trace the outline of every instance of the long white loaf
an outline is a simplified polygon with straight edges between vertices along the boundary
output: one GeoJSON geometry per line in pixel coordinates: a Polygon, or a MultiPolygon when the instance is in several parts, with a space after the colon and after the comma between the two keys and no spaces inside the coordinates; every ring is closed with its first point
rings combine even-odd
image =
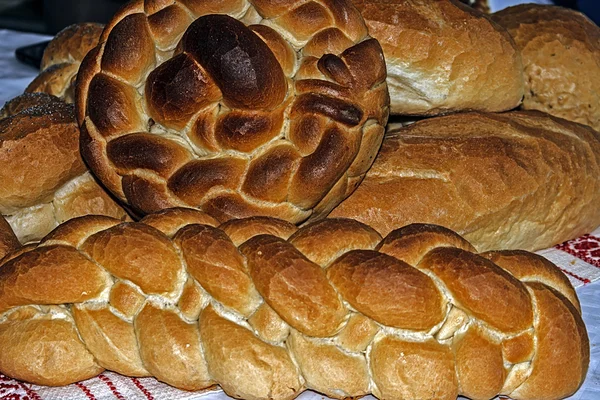
{"type": "Polygon", "coordinates": [[[432,223],[447,227],[462,235],[480,250],[499,249],[525,249],[531,251],[546,248],[593,231],[600,223],[600,134],[588,127],[538,112],[488,113],[462,113],[423,120],[406,127],[388,131],[378,156],[362,183],[352,195],[333,210],[329,217],[353,218],[371,226],[383,235],[400,226],[413,223],[432,223]]]}

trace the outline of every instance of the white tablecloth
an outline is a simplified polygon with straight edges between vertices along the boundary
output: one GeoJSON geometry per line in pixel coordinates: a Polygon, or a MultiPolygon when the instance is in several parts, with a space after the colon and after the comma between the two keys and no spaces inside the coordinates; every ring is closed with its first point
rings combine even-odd
{"type": "MultiPolygon", "coordinates": [[[[35,399],[70,400],[79,399],[83,400],[98,399],[188,399],[219,400],[230,399],[220,391],[205,393],[193,393],[180,391],[169,387],[150,378],[136,379],[125,378],[107,371],[99,377],[79,384],[73,385],[63,391],[28,385],[0,376],[0,399],[35,399]]],[[[589,372],[584,385],[572,399],[589,400],[600,399],[600,281],[583,285],[590,276],[594,280],[600,278],[600,264],[596,258],[591,264],[583,261],[567,252],[553,249],[541,253],[559,265],[568,266],[567,274],[575,286],[580,286],[577,291],[580,299],[591,345],[591,356],[589,372]]],[[[14,56],[14,52],[17,47],[38,42],[48,38],[39,35],[0,30],[0,105],[21,93],[38,72],[34,69],[19,63],[14,56]]],[[[323,399],[323,396],[310,392],[305,392],[299,399],[306,400],[323,399]]],[[[491,5],[497,10],[501,2],[492,0],[491,5]]],[[[593,234],[600,237],[600,229],[593,234]]],[[[501,3],[514,3],[519,1],[514,0],[501,3]]]]}

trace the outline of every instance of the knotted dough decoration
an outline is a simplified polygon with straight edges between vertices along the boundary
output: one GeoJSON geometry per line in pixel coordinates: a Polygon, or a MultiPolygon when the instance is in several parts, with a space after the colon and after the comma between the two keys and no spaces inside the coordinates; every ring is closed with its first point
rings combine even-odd
{"type": "Polygon", "coordinates": [[[348,0],[277,0],[179,0],[132,1],[120,11],[107,26],[97,47],[88,54],[81,67],[78,78],[78,119],[82,129],[82,154],[94,172],[113,193],[142,213],[178,206],[199,208],[220,220],[258,215],[273,216],[295,223],[327,213],[355,189],[372,163],[381,143],[389,109],[385,62],[379,42],[369,37],[361,15],[348,0]]]}
{"type": "Polygon", "coordinates": [[[299,229],[287,222],[267,217],[232,220],[216,227],[216,220],[194,209],[170,209],[130,224],[106,217],[90,216],[68,221],[38,244],[9,254],[0,266],[0,373],[42,385],[62,385],[92,377],[106,369],[130,376],[151,376],[181,389],[200,390],[219,385],[231,396],[246,399],[292,399],[308,388],[335,398],[357,397],[371,393],[380,398],[409,399],[453,399],[460,395],[483,400],[502,394],[518,399],[558,399],[575,392],[583,381],[589,361],[589,344],[575,291],[558,268],[540,256],[522,251],[499,251],[477,254],[470,244],[453,232],[435,225],[412,225],[393,231],[383,240],[374,229],[351,219],[325,219],[299,229]]]}

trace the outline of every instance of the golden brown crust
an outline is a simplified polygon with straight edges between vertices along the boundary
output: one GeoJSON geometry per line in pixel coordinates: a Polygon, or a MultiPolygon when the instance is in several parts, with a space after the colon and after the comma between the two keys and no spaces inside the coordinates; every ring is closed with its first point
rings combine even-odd
{"type": "Polygon", "coordinates": [[[214,298],[225,306],[233,309],[245,316],[250,315],[256,308],[260,301],[259,296],[246,271],[243,258],[233,243],[224,232],[218,229],[204,225],[192,225],[180,229],[174,239],[178,247],[182,252],[189,274],[214,298]]]}
{"type": "Polygon", "coordinates": [[[520,250],[510,251],[495,251],[484,253],[482,255],[509,272],[518,279],[522,281],[527,281],[528,277],[532,277],[536,281],[541,282],[557,291],[567,298],[572,303],[574,307],[581,311],[579,302],[576,294],[566,275],[559,270],[549,261],[543,257],[529,252],[520,250]]]}
{"type": "Polygon", "coordinates": [[[436,398],[448,400],[456,398],[459,393],[452,351],[449,346],[443,345],[434,340],[428,340],[424,342],[416,342],[406,341],[392,337],[386,337],[374,343],[371,353],[371,368],[376,388],[373,393],[379,398],[404,398],[417,399],[436,398]]]}
{"type": "Polygon", "coordinates": [[[0,213],[9,215],[22,207],[28,207],[41,202],[46,202],[56,189],[75,177],[84,173],[85,169],[78,152],[78,129],[74,119],[73,107],[62,103],[49,103],[45,106],[29,108],[0,121],[0,139],[2,146],[0,150],[0,161],[2,165],[0,172],[0,179],[3,183],[0,188],[0,213]]]}
{"type": "Polygon", "coordinates": [[[108,308],[96,309],[79,308],[75,307],[73,311],[73,317],[83,341],[90,348],[90,352],[96,355],[97,362],[106,368],[112,370],[118,369],[130,376],[148,376],[149,374],[144,367],[136,345],[137,341],[134,329],[130,324],[113,314],[108,308]]]}
{"type": "Polygon", "coordinates": [[[431,329],[442,321],[445,315],[446,302],[438,288],[429,277],[411,266],[390,256],[373,251],[363,250],[352,250],[337,259],[327,270],[327,276],[331,283],[352,308],[379,323],[398,328],[419,331],[431,329]],[[406,304],[412,304],[416,306],[407,309],[406,304]]]}
{"type": "Polygon", "coordinates": [[[382,238],[377,232],[370,227],[354,220],[346,219],[336,219],[334,220],[322,220],[303,226],[303,229],[290,237],[289,241],[299,250],[312,261],[323,266],[327,266],[341,255],[351,250],[373,250],[382,238]]]}
{"type": "Polygon", "coordinates": [[[507,31],[495,23],[487,16],[455,0],[354,0],[355,4],[362,13],[371,35],[380,41],[386,58],[388,87],[390,91],[390,113],[404,115],[436,115],[465,110],[500,111],[512,109],[520,104],[524,88],[520,55],[507,31]]]}
{"type": "Polygon", "coordinates": [[[313,336],[331,336],[339,331],[345,315],[344,307],[321,267],[311,262],[292,245],[281,239],[271,236],[263,235],[254,237],[243,244],[240,248],[240,252],[246,257],[249,273],[258,291],[265,300],[281,317],[285,321],[304,333],[313,336]],[[308,298],[305,293],[297,293],[298,288],[310,289],[312,295],[308,298]]]}
{"type": "Polygon", "coordinates": [[[0,303],[0,312],[4,312],[12,307],[40,302],[44,304],[78,303],[98,296],[109,284],[109,275],[105,270],[92,262],[72,247],[56,245],[49,245],[31,250],[3,264],[0,270],[0,291],[2,299],[0,303]],[[78,276],[78,281],[65,282],[64,277],[69,275],[78,276]]]}
{"type": "Polygon", "coordinates": [[[41,72],[28,86],[24,92],[29,93],[45,93],[56,96],[68,103],[73,103],[75,98],[75,83],[80,64],[87,53],[97,45],[104,26],[96,23],[78,23],[66,27],[53,38],[45,49],[41,62],[40,68],[41,72]]]}
{"type": "Polygon", "coordinates": [[[137,317],[134,325],[136,329],[137,339],[140,344],[140,355],[148,372],[162,381],[186,390],[197,390],[210,387],[213,383],[208,371],[207,366],[201,351],[201,339],[197,328],[185,322],[172,310],[160,308],[151,304],[147,303],[137,317]]]}
{"type": "MultiPolygon", "coordinates": [[[[84,380],[95,376],[105,370],[99,366],[91,353],[78,336],[77,329],[72,321],[56,319],[52,318],[51,312],[46,313],[31,309],[31,314],[39,315],[38,319],[27,318],[19,319],[17,315],[0,327],[0,343],[2,347],[4,356],[0,362],[0,369],[11,376],[24,381],[35,381],[42,385],[57,386],[65,385],[73,381],[84,380]],[[53,358],[53,365],[46,363],[28,363],[33,358],[53,358]],[[61,365],[61,369],[56,369],[54,365],[61,365]],[[57,341],[61,342],[61,346],[56,346],[57,341]]],[[[51,310],[57,312],[61,310],[51,310]]]]}
{"type": "Polygon", "coordinates": [[[86,22],[84,23],[74,24],[67,27],[55,35],[46,48],[42,58],[40,69],[45,70],[53,65],[66,63],[81,62],[85,56],[92,48],[96,46],[104,27],[102,24],[86,22]]]}
{"type": "Polygon", "coordinates": [[[589,345],[588,336],[583,333],[585,329],[581,316],[567,299],[551,288],[539,282],[526,283],[532,295],[538,316],[535,326],[537,333],[536,351],[532,362],[533,370],[525,382],[514,391],[514,396],[521,398],[548,398],[551,394],[557,398],[567,397],[579,388],[587,372],[589,361],[589,345]],[[553,359],[553,363],[545,363],[548,359],[553,359]]]}
{"type": "Polygon", "coordinates": [[[530,299],[524,286],[520,281],[491,262],[482,257],[458,248],[446,247],[440,247],[429,252],[418,264],[419,269],[429,271],[441,281],[455,301],[468,309],[478,319],[504,332],[515,333],[525,330],[532,325],[534,317],[530,299]],[[499,298],[503,299],[501,303],[497,302],[499,298]]]}
{"type": "Polygon", "coordinates": [[[290,234],[285,221],[256,217],[224,224],[224,228],[243,238],[236,245],[224,230],[203,223],[203,214],[196,210],[170,209],[147,219],[168,233],[142,223],[122,223],[106,217],[93,216],[76,219],[58,228],[38,246],[29,248],[0,265],[0,345],[11,349],[0,353],[0,372],[36,383],[59,385],[69,383],[64,371],[81,380],[105,369],[132,376],[151,376],[183,390],[204,390],[218,384],[231,396],[252,399],[292,399],[308,388],[338,399],[373,394],[382,398],[431,398],[454,399],[458,394],[484,400],[502,394],[524,399],[554,399],[572,394],[583,381],[589,360],[589,343],[578,307],[554,288],[571,295],[573,290],[555,275],[558,268],[524,252],[475,254],[470,244],[450,230],[430,225],[411,225],[382,239],[370,228],[355,221],[327,219],[300,229],[286,240],[280,236],[290,234]],[[310,250],[319,245],[334,247],[329,255],[310,250]],[[42,348],[38,355],[29,349],[42,348]]]}
{"type": "Polygon", "coordinates": [[[600,131],[600,28],[582,13],[563,7],[534,4],[524,4],[507,8],[493,14],[491,18],[509,31],[522,55],[524,71],[525,95],[521,109],[538,110],[566,119],[591,126],[596,130],[600,131]]]}
{"type": "Polygon", "coordinates": [[[79,247],[88,237],[98,232],[112,227],[119,224],[120,220],[106,216],[90,215],[89,216],[74,218],[60,225],[43,238],[39,243],[66,244],[75,247],[79,247]]]}
{"type": "Polygon", "coordinates": [[[413,223],[430,223],[445,226],[461,234],[480,251],[498,249],[525,249],[531,251],[549,247],[592,231],[600,224],[600,140],[600,135],[588,127],[534,111],[501,113],[464,113],[428,119],[388,132],[377,159],[359,188],[333,211],[330,216],[356,219],[371,226],[384,236],[396,227],[413,223]]]}
{"type": "Polygon", "coordinates": [[[74,103],[74,88],[77,72],[79,68],[79,64],[67,63],[56,64],[42,71],[25,89],[25,93],[46,93],[58,97],[68,103],[74,103]]]}
{"type": "Polygon", "coordinates": [[[253,335],[252,332],[224,318],[210,306],[203,311],[199,320],[206,361],[209,366],[209,372],[225,391],[236,397],[253,400],[271,398],[284,400],[293,398],[301,391],[302,385],[299,379],[297,369],[286,350],[280,347],[268,344],[253,335]],[[249,362],[255,367],[253,368],[240,368],[249,362]]]}
{"type": "Polygon", "coordinates": [[[171,207],[195,207],[222,221],[260,215],[274,216],[295,223],[326,213],[354,190],[368,169],[381,142],[389,106],[383,54],[378,42],[370,38],[360,14],[349,1],[255,1],[242,0],[206,3],[186,0],[158,2],[148,0],[133,2],[116,14],[104,31],[99,44],[83,61],[78,78],[77,107],[82,133],[82,155],[90,167],[111,192],[143,214],[171,207]]]}
{"type": "Polygon", "coordinates": [[[480,329],[472,326],[467,331],[454,341],[453,347],[456,364],[457,375],[461,392],[467,397],[471,399],[488,399],[492,398],[501,391],[506,378],[506,374],[503,363],[503,356],[500,344],[486,333],[480,331],[480,329]]]}
{"type": "Polygon", "coordinates": [[[306,387],[324,394],[333,398],[343,398],[364,396],[369,393],[369,373],[366,360],[361,354],[347,354],[334,345],[317,342],[293,331],[288,339],[287,344],[293,353],[306,382],[306,387]]]}
{"type": "Polygon", "coordinates": [[[258,216],[244,219],[236,219],[230,220],[220,225],[219,229],[223,230],[236,246],[238,246],[255,236],[266,234],[279,237],[286,240],[299,229],[294,225],[285,221],[267,217],[258,216]]]}
{"type": "Polygon", "coordinates": [[[170,209],[166,211],[161,211],[147,216],[140,221],[159,230],[167,236],[171,237],[184,226],[191,224],[199,224],[213,226],[218,226],[218,221],[206,214],[199,211],[186,208],[178,208],[176,209],[170,209]]]}
{"type": "Polygon", "coordinates": [[[88,171],[79,153],[79,130],[75,121],[74,108],[54,96],[40,93],[21,95],[7,103],[1,113],[7,117],[0,120],[0,179],[3,183],[0,187],[0,213],[4,215],[21,242],[25,243],[39,240],[61,223],[79,216],[91,214],[109,215],[124,220],[129,218],[127,214],[103,188],[99,185],[88,171]]]}

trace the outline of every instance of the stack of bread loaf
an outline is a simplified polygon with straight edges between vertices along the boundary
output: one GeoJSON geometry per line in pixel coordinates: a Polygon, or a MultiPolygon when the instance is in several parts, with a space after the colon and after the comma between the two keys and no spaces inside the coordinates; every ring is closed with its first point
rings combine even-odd
{"type": "MultiPolygon", "coordinates": [[[[63,385],[97,375],[105,369],[131,376],[151,376],[181,389],[197,390],[219,385],[232,397],[252,399],[291,399],[308,388],[338,399],[372,394],[380,398],[488,399],[500,394],[519,399],[554,399],[572,395],[583,382],[589,361],[589,345],[576,294],[561,270],[532,252],[590,232],[600,224],[600,94],[600,29],[580,14],[550,6],[521,5],[489,16],[456,0],[132,0],[105,26],[82,24],[65,29],[47,46],[40,74],[22,96],[4,105],[0,122],[0,178],[9,184],[0,186],[0,234],[0,372],[35,384],[63,385]]],[[[486,2],[464,1],[485,12],[486,2]]]]}
{"type": "Polygon", "coordinates": [[[42,65],[45,69],[29,86],[24,94],[6,103],[0,113],[0,212],[6,219],[22,243],[34,242],[39,240],[61,223],[74,217],[91,214],[103,214],[124,220],[129,219],[127,212],[99,184],[85,166],[79,151],[79,128],[76,121],[74,105],[66,103],[73,100],[75,78],[79,65],[89,49],[97,44],[102,28],[96,24],[83,24],[64,29],[49,44],[44,54],[42,65]]]}

